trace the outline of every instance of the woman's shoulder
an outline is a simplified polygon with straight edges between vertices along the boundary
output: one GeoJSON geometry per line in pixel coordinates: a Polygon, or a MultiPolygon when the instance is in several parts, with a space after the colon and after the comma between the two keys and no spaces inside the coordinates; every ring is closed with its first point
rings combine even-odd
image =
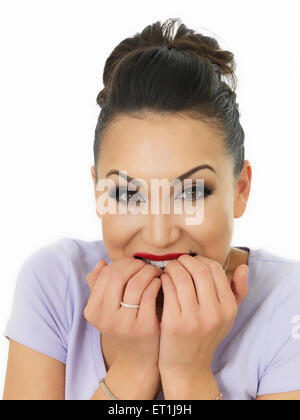
{"type": "Polygon", "coordinates": [[[281,256],[274,252],[268,251],[267,249],[263,248],[251,248],[251,252],[254,258],[260,261],[266,261],[276,263],[296,265],[299,264],[300,266],[300,258],[299,260],[281,256]]]}
{"type": "Polygon", "coordinates": [[[284,257],[263,248],[250,248],[248,279],[248,287],[249,291],[243,306],[248,306],[251,312],[259,309],[260,314],[264,310],[269,312],[273,310],[285,301],[285,295],[294,295],[294,299],[298,299],[300,305],[300,260],[284,257]]]}
{"type": "Polygon", "coordinates": [[[80,260],[90,262],[96,264],[99,259],[105,259],[109,264],[111,261],[106,250],[105,245],[103,240],[85,240],[77,238],[68,237],[64,237],[53,244],[56,248],[61,250],[67,254],[70,260],[80,260]]]}
{"type": "Polygon", "coordinates": [[[103,258],[110,262],[104,246],[103,241],[87,241],[66,237],[41,247],[30,254],[23,263],[18,273],[11,313],[6,330],[6,336],[21,338],[25,342],[30,343],[29,337],[35,337],[34,331],[51,331],[59,336],[66,346],[67,337],[74,320],[74,314],[81,313],[89,294],[89,290],[86,280],[86,276],[95,266],[97,261],[103,258]]]}
{"type": "Polygon", "coordinates": [[[75,284],[79,282],[84,285],[84,280],[86,275],[93,270],[96,264],[99,259],[105,259],[109,264],[110,260],[106,251],[103,240],[86,241],[69,237],[65,237],[41,247],[29,255],[24,262],[20,270],[18,282],[27,283],[26,287],[37,287],[42,288],[49,293],[54,292],[56,296],[60,294],[62,298],[66,295],[68,290],[75,284]]]}
{"type": "Polygon", "coordinates": [[[73,325],[78,326],[76,319],[82,317],[82,309],[85,304],[89,294],[89,290],[86,281],[86,276],[96,263],[97,259],[107,258],[105,249],[102,241],[84,241],[65,237],[41,247],[29,255],[20,268],[16,284],[11,313],[4,332],[5,336],[13,339],[33,349],[46,354],[61,361],[66,362],[69,335],[73,325]]]}
{"type": "Polygon", "coordinates": [[[257,342],[260,355],[259,387],[256,395],[283,392],[296,389],[299,382],[299,373],[295,367],[299,365],[300,355],[299,351],[300,325],[300,261],[278,255],[264,249],[258,249],[255,253],[255,265],[253,287],[250,287],[250,299],[247,306],[250,317],[248,316],[249,342],[257,342]],[[261,337],[261,345],[259,345],[259,337],[261,337]]]}
{"type": "Polygon", "coordinates": [[[265,283],[269,283],[274,286],[276,284],[280,285],[285,283],[292,282],[300,273],[300,260],[290,258],[281,256],[274,252],[271,252],[263,248],[256,249],[252,249],[250,253],[252,265],[253,265],[252,270],[253,277],[256,277],[260,281],[264,280],[265,283]]]}
{"type": "Polygon", "coordinates": [[[90,241],[69,237],[65,237],[55,241],[39,248],[31,254],[29,256],[25,262],[28,264],[34,264],[40,266],[47,266],[50,268],[57,266],[63,266],[67,275],[67,270],[66,265],[72,263],[95,263],[100,259],[105,259],[108,263],[111,262],[106,250],[103,240],[96,240],[90,241]]]}

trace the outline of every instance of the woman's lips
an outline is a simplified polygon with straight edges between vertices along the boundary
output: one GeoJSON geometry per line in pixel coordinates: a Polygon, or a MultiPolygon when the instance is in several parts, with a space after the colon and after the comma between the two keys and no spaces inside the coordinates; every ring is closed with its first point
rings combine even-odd
{"type": "Polygon", "coordinates": [[[142,258],[154,261],[165,261],[179,258],[181,255],[185,255],[185,254],[194,256],[197,254],[190,252],[186,252],[188,253],[172,253],[161,255],[156,255],[148,253],[136,253],[135,252],[134,257],[138,258],[142,258]]]}

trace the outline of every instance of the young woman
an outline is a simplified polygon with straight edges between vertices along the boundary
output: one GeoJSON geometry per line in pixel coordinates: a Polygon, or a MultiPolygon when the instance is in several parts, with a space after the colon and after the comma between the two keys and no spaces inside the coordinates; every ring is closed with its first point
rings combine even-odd
{"type": "Polygon", "coordinates": [[[234,55],[221,49],[215,39],[201,35],[181,24],[173,36],[177,19],[169,19],[163,24],[157,22],[119,44],[106,61],[103,78],[104,86],[97,99],[101,109],[95,133],[94,164],[91,169],[98,215],[102,221],[103,240],[87,241],[67,237],[38,250],[26,260],[19,274],[12,311],[4,334],[10,341],[4,399],[182,399],[300,399],[300,329],[298,324],[300,309],[300,262],[282,258],[264,250],[232,245],[233,219],[244,215],[250,191],[252,172],[250,162],[244,159],[244,132],[240,123],[235,91],[234,55]],[[168,180],[170,195],[163,190],[162,199],[184,207],[183,211],[152,211],[154,180],[168,180]],[[202,210],[196,224],[189,222],[190,208],[202,210]],[[107,182],[108,189],[102,188],[102,181],[107,182]]]}

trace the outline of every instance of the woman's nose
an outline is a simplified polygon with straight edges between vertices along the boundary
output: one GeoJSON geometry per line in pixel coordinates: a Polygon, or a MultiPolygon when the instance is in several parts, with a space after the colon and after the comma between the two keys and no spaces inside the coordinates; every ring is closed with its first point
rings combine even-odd
{"type": "Polygon", "coordinates": [[[174,223],[173,219],[170,215],[166,214],[148,214],[145,218],[145,222],[143,228],[143,240],[158,248],[167,248],[171,243],[176,242],[180,235],[180,227],[174,223]]]}

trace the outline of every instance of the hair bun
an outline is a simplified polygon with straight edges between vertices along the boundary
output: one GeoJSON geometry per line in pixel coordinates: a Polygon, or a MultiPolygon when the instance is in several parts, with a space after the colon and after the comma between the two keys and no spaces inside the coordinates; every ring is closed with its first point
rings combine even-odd
{"type": "Polygon", "coordinates": [[[99,93],[97,97],[97,102],[101,108],[102,106],[103,108],[106,98],[106,88],[103,88],[99,93]]]}
{"type": "Polygon", "coordinates": [[[120,66],[123,61],[130,56],[146,50],[150,47],[159,47],[176,50],[196,55],[200,58],[206,59],[214,65],[220,77],[224,75],[229,82],[231,89],[235,91],[237,83],[235,73],[235,62],[233,53],[229,51],[221,49],[216,39],[199,33],[183,24],[180,18],[169,18],[163,24],[159,21],[145,27],[141,33],[137,33],[132,37],[127,38],[120,42],[114,49],[106,61],[103,74],[103,81],[104,87],[97,96],[97,103],[103,108],[115,69],[120,66]],[[175,27],[178,22],[179,25],[175,34],[175,27]]]}
{"type": "Polygon", "coordinates": [[[237,81],[235,75],[236,65],[232,51],[222,50],[217,40],[211,37],[198,33],[194,30],[189,28],[181,22],[181,18],[170,18],[163,24],[161,28],[167,39],[168,39],[167,48],[179,50],[189,53],[195,54],[200,58],[205,58],[215,65],[220,75],[223,75],[228,78],[233,90],[236,90],[237,81]],[[174,34],[174,26],[178,21],[180,24],[175,35],[174,34]]]}

